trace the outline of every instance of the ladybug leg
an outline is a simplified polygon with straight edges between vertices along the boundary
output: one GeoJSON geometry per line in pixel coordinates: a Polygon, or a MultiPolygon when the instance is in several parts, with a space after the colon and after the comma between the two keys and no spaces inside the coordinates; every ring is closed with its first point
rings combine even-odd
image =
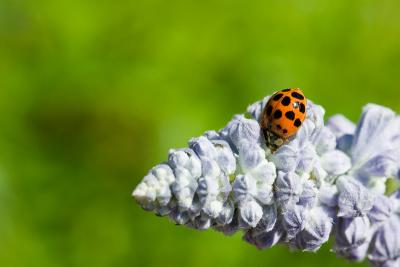
{"type": "Polygon", "coordinates": [[[280,146],[284,143],[283,139],[279,138],[275,140],[274,144],[278,146],[279,147],[280,146]]]}
{"type": "Polygon", "coordinates": [[[266,144],[268,148],[272,151],[272,153],[276,151],[280,146],[284,144],[284,140],[280,137],[272,132],[268,130],[264,130],[264,135],[266,140],[266,144]]]}

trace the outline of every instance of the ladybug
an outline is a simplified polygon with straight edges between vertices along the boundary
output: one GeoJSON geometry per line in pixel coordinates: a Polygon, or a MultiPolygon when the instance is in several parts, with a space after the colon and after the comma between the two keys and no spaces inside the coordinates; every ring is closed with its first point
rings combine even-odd
{"type": "Polygon", "coordinates": [[[288,88],[277,92],[272,95],[264,108],[260,124],[265,137],[267,146],[273,151],[275,151],[289,138],[295,134],[301,126],[306,116],[307,99],[305,97],[302,91],[298,88],[288,88]]]}

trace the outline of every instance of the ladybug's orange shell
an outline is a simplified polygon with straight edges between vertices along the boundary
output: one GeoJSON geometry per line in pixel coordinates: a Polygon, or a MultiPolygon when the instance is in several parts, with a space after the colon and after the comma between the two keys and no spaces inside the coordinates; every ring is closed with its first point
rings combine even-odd
{"type": "Polygon", "coordinates": [[[275,134],[284,140],[294,135],[301,126],[305,118],[306,114],[307,101],[302,91],[298,88],[291,88],[279,91],[272,95],[265,107],[263,111],[261,123],[261,128],[265,131],[269,131],[275,134]]]}

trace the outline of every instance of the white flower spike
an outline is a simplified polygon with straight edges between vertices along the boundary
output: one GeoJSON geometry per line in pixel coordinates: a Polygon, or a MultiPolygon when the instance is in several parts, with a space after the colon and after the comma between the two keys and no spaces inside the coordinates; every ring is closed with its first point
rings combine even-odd
{"type": "Polygon", "coordinates": [[[324,109],[304,97],[299,89],[285,89],[248,107],[246,115],[236,115],[221,131],[208,131],[202,136],[190,140],[187,148],[170,150],[167,162],[153,167],[131,194],[145,210],[152,211],[161,216],[168,216],[174,223],[200,230],[212,228],[229,236],[240,230],[244,232],[244,240],[260,248],[268,248],[280,243],[304,251],[316,251],[332,236],[334,240],[333,252],[352,261],[369,260],[373,266],[400,267],[400,190],[389,196],[385,196],[387,179],[400,179],[400,117],[390,109],[373,104],[365,105],[359,122],[355,124],[340,114],[331,117],[324,126],[324,109]],[[268,138],[279,136],[279,132],[283,135],[282,144],[270,146],[268,138]],[[296,122],[297,115],[303,113],[305,118],[296,122]]]}

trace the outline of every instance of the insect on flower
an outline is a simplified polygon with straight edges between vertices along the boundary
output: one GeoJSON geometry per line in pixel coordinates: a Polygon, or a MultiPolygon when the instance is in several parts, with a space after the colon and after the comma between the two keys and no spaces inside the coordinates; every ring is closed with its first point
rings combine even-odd
{"type": "Polygon", "coordinates": [[[267,146],[273,151],[277,150],[288,138],[294,135],[301,126],[306,116],[306,111],[307,101],[302,91],[298,88],[290,88],[281,90],[272,95],[265,107],[262,114],[261,125],[266,141],[267,146]]]}

